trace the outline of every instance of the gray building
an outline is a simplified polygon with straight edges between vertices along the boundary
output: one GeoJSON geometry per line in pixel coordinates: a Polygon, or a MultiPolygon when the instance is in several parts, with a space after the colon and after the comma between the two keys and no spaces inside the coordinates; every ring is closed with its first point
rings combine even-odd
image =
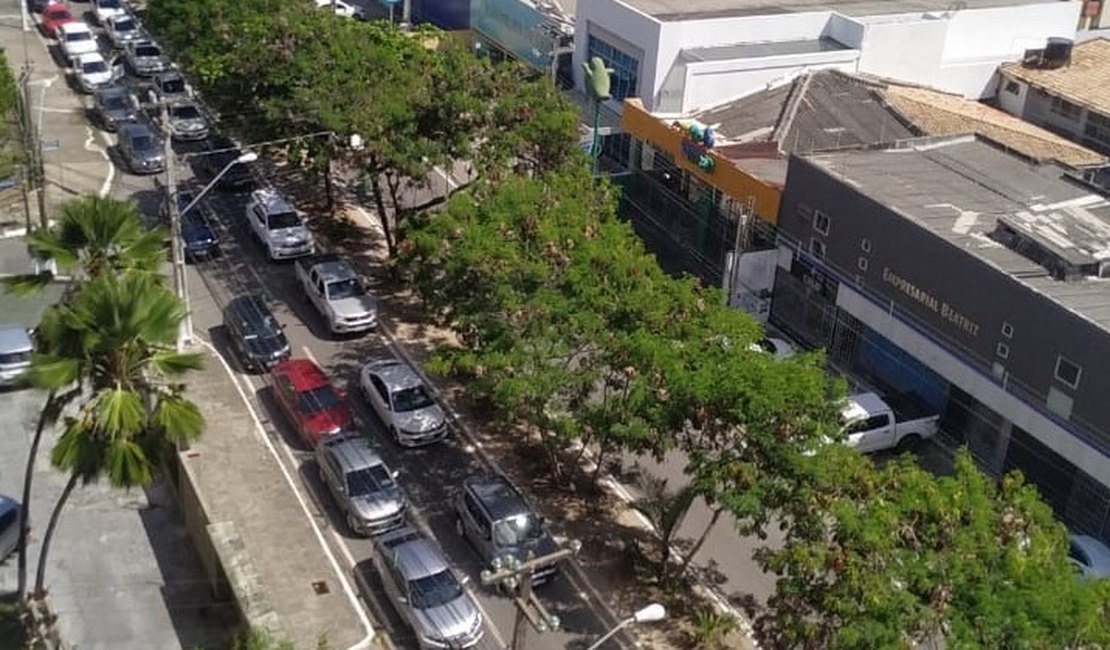
{"type": "Polygon", "coordinates": [[[946,443],[967,445],[988,473],[1021,469],[1072,528],[1110,540],[1110,401],[1104,397],[1110,375],[1110,202],[1070,179],[1061,166],[1035,164],[979,136],[919,138],[894,145],[792,157],[779,218],[780,244],[770,321],[809,344],[827,348],[833,362],[885,390],[913,393],[940,412],[946,443]]]}

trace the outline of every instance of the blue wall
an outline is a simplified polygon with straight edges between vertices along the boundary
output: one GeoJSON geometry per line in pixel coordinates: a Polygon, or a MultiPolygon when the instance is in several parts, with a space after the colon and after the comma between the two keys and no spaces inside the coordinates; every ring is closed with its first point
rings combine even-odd
{"type": "Polygon", "coordinates": [[[554,37],[547,25],[549,21],[545,16],[532,7],[517,0],[470,0],[471,28],[523,61],[542,70],[547,70],[551,64],[551,54],[554,47],[554,37]]]}
{"type": "Polygon", "coordinates": [[[464,30],[470,28],[471,0],[411,0],[412,19],[414,23],[430,23],[446,31],[464,30]]]}

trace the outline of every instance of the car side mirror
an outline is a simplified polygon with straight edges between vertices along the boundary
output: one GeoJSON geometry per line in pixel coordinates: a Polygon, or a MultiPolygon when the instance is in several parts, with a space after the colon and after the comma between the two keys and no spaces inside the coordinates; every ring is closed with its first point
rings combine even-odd
{"type": "Polygon", "coordinates": [[[403,604],[407,604],[409,602],[408,601],[407,597],[402,596],[397,599],[399,603],[403,604]]]}
{"type": "Polygon", "coordinates": [[[347,492],[347,490],[345,486],[338,486],[338,491],[342,494],[346,494],[347,492]]]}
{"type": "Polygon", "coordinates": [[[465,574],[460,574],[459,579],[460,584],[465,585],[469,584],[470,580],[470,576],[465,574]]]}
{"type": "Polygon", "coordinates": [[[399,470],[392,470],[391,473],[391,477],[395,480],[399,478],[400,474],[399,470]]]}

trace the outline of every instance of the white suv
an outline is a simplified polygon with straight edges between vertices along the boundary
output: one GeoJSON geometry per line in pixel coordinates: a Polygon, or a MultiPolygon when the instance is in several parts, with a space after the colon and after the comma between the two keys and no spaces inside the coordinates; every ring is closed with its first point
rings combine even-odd
{"type": "Polygon", "coordinates": [[[270,260],[288,259],[315,254],[314,240],[302,217],[288,201],[273,189],[261,189],[251,192],[246,212],[252,234],[266,249],[270,260]]]}
{"type": "Polygon", "coordinates": [[[60,48],[67,62],[71,62],[79,55],[98,52],[98,45],[94,35],[88,26],[82,22],[70,22],[62,25],[58,28],[57,33],[60,48]]]}

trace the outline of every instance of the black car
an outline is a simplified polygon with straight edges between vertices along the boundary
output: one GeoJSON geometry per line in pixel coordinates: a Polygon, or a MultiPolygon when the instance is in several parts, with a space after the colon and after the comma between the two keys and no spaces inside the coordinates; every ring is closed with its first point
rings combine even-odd
{"type": "MultiPolygon", "coordinates": [[[[209,152],[197,156],[198,164],[198,174],[208,181],[214,179],[230,164],[235,161],[242,155],[242,151],[229,139],[222,137],[209,139],[209,152]]],[[[252,163],[238,163],[231,166],[218,182],[216,187],[223,191],[237,193],[248,193],[257,188],[252,171],[252,163]]]]}
{"type": "Polygon", "coordinates": [[[233,348],[246,369],[253,372],[266,372],[278,363],[289,358],[291,354],[291,349],[282,327],[270,310],[264,297],[257,294],[245,294],[232,298],[224,309],[224,323],[233,348]]]}
{"type": "Polygon", "coordinates": [[[218,236],[201,211],[194,208],[182,216],[180,224],[182,241],[186,262],[194,262],[213,258],[219,255],[219,243],[218,236]]]}
{"type": "Polygon", "coordinates": [[[93,98],[94,112],[101,125],[108,131],[116,131],[121,124],[137,120],[140,113],[139,105],[131,93],[125,86],[111,85],[95,90],[93,98]]]}

